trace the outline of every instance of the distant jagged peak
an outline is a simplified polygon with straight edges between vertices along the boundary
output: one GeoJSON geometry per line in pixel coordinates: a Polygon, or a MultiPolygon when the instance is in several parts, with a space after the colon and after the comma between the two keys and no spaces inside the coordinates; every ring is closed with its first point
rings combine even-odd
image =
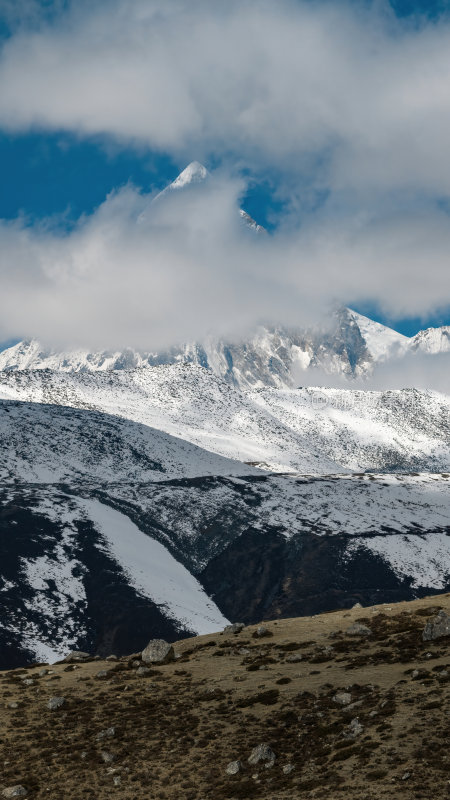
{"type": "MultiPolygon", "coordinates": [[[[191,186],[200,184],[207,180],[211,175],[204,165],[197,161],[192,161],[177,177],[174,181],[169,184],[153,198],[153,202],[172,194],[173,191],[179,191],[187,188],[191,186]]],[[[147,217],[145,211],[138,219],[141,224],[147,217]]]]}
{"type": "Polygon", "coordinates": [[[382,323],[377,322],[366,316],[356,311],[349,307],[345,307],[340,310],[348,315],[347,316],[358,324],[364,326],[370,326],[372,330],[385,331],[390,331],[398,337],[405,340],[410,338],[390,327],[382,323]]]}
{"type": "MultiPolygon", "coordinates": [[[[174,191],[182,190],[196,184],[200,184],[205,182],[209,178],[211,174],[204,165],[197,161],[192,161],[178,176],[178,177],[156,196],[155,201],[162,197],[166,196],[174,191]]],[[[258,233],[267,233],[266,229],[260,225],[243,209],[239,209],[239,213],[243,224],[258,233]]],[[[145,215],[141,215],[140,222],[145,218],[145,215]]]]}
{"type": "Polygon", "coordinates": [[[210,174],[204,165],[197,161],[192,161],[167,188],[172,189],[179,189],[191,184],[203,182],[210,174]]]}
{"type": "Polygon", "coordinates": [[[421,351],[429,354],[433,354],[450,351],[450,326],[445,325],[438,327],[431,327],[420,331],[412,338],[412,349],[415,351],[421,351]]]}
{"type": "Polygon", "coordinates": [[[254,230],[258,233],[267,233],[267,230],[262,226],[257,223],[247,212],[240,208],[239,212],[242,220],[244,224],[254,230]]]}
{"type": "Polygon", "coordinates": [[[384,360],[392,356],[398,356],[405,353],[411,343],[410,338],[381,323],[375,321],[349,308],[345,308],[340,313],[345,315],[346,319],[356,324],[370,354],[374,361],[384,360]]]}

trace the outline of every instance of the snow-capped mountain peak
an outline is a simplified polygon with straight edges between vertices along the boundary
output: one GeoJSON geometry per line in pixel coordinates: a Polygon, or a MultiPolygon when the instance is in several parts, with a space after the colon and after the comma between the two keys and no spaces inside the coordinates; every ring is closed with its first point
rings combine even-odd
{"type": "Polygon", "coordinates": [[[412,340],[406,336],[351,309],[345,309],[350,320],[356,323],[370,353],[374,361],[384,360],[390,356],[398,356],[404,353],[410,344],[412,340]]]}
{"type": "Polygon", "coordinates": [[[210,174],[204,165],[197,161],[194,161],[189,164],[167,188],[172,189],[179,189],[194,183],[200,183],[206,179],[210,174]]]}
{"type": "Polygon", "coordinates": [[[443,326],[437,328],[433,327],[420,331],[412,338],[412,349],[416,351],[421,351],[429,354],[433,354],[450,351],[450,326],[443,326]]]}
{"type": "Polygon", "coordinates": [[[244,224],[254,230],[258,233],[267,233],[267,230],[262,226],[257,223],[247,212],[240,208],[239,213],[244,224]]]}

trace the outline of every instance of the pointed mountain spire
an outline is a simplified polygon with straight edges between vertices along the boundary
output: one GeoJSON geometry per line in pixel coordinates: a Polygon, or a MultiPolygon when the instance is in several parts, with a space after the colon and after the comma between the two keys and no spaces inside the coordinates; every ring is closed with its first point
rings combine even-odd
{"type": "Polygon", "coordinates": [[[210,174],[206,168],[202,164],[197,161],[193,161],[186,167],[170,185],[168,188],[173,189],[179,189],[193,183],[199,183],[205,180],[210,174]]]}

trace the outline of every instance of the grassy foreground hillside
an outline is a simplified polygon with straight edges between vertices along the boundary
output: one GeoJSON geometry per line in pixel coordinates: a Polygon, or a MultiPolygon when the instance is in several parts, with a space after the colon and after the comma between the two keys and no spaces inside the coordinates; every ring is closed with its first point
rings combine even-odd
{"type": "Polygon", "coordinates": [[[265,623],[263,630],[251,625],[237,634],[218,633],[175,643],[176,662],[157,667],[143,666],[138,655],[116,660],[41,665],[0,673],[0,793],[14,797],[11,787],[22,785],[27,797],[78,800],[118,799],[229,800],[236,798],[342,798],[346,800],[409,799],[450,797],[449,707],[450,683],[450,636],[423,642],[424,625],[441,609],[450,612],[449,594],[409,602],[265,623]],[[269,745],[254,754],[253,763],[248,761],[255,747],[269,745]]]}

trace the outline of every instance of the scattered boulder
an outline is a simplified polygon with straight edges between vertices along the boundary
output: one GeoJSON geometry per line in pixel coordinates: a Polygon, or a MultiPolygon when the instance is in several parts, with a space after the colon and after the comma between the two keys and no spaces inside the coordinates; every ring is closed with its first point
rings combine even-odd
{"type": "Polygon", "coordinates": [[[242,771],[242,763],[238,760],[237,760],[230,762],[227,766],[225,772],[229,775],[235,775],[242,771]]]}
{"type": "Polygon", "coordinates": [[[432,641],[443,637],[450,636],[450,616],[444,610],[440,610],[436,617],[428,621],[423,632],[422,637],[423,641],[432,641]]]}
{"type": "Polygon", "coordinates": [[[265,765],[267,767],[272,767],[274,763],[276,758],[275,754],[268,744],[262,743],[255,747],[252,751],[248,759],[248,763],[252,765],[256,765],[262,762],[266,762],[265,765]]]}
{"type": "Polygon", "coordinates": [[[108,656],[107,656],[105,660],[109,662],[112,661],[118,661],[118,657],[116,655],[112,654],[108,656]]]}
{"type": "Polygon", "coordinates": [[[63,697],[54,696],[49,699],[47,704],[47,708],[52,711],[56,710],[62,707],[65,703],[65,698],[63,697]]]}
{"type": "Polygon", "coordinates": [[[115,735],[115,728],[112,726],[100,732],[95,737],[97,741],[100,741],[105,739],[106,738],[113,738],[115,735]]]}
{"type": "Polygon", "coordinates": [[[347,727],[344,733],[344,738],[349,739],[355,739],[364,731],[364,726],[359,722],[358,718],[354,718],[347,727]]]}
{"type": "Polygon", "coordinates": [[[253,634],[253,638],[260,638],[269,637],[273,636],[272,632],[265,626],[263,625],[259,625],[256,629],[253,634]]]}
{"type": "Polygon", "coordinates": [[[282,767],[282,772],[287,775],[288,774],[290,774],[295,768],[293,764],[292,763],[288,763],[282,767]]]}
{"type": "Polygon", "coordinates": [[[81,651],[71,651],[63,660],[63,662],[72,663],[72,662],[83,661],[87,660],[91,658],[91,654],[81,651]]]}
{"type": "Polygon", "coordinates": [[[344,692],[338,692],[333,698],[333,702],[337,704],[342,706],[346,706],[350,704],[352,700],[352,697],[350,693],[344,692]]]}
{"type": "MultiPolygon", "coordinates": [[[[245,628],[245,624],[243,623],[237,622],[232,624],[228,625],[224,628],[223,633],[228,634],[233,634],[237,635],[238,634],[245,628]]],[[[239,763],[237,762],[231,762],[234,763],[239,763]]]]}
{"type": "Polygon", "coordinates": [[[351,636],[369,636],[372,634],[372,630],[367,626],[361,623],[356,622],[347,629],[346,633],[351,636]]]}
{"type": "Polygon", "coordinates": [[[23,797],[27,795],[27,791],[24,786],[20,785],[17,785],[5,788],[2,792],[2,797],[7,798],[23,797]]]}
{"type": "Polygon", "coordinates": [[[352,607],[352,609],[359,609],[363,607],[360,602],[356,602],[352,607]]]}
{"type": "Polygon", "coordinates": [[[113,762],[115,758],[113,754],[107,751],[102,751],[101,753],[101,757],[104,763],[109,764],[113,762]]]}
{"type": "Polygon", "coordinates": [[[175,660],[175,655],[173,646],[166,641],[161,639],[155,639],[150,641],[142,653],[141,657],[143,662],[159,665],[166,664],[175,660]]]}
{"type": "Polygon", "coordinates": [[[140,677],[145,677],[152,674],[152,670],[148,667],[144,666],[139,666],[136,670],[136,675],[140,677]]]}
{"type": "Polygon", "coordinates": [[[297,663],[301,661],[302,661],[303,657],[302,655],[298,653],[294,653],[286,657],[285,661],[288,663],[297,663]]]}
{"type": "Polygon", "coordinates": [[[431,674],[428,670],[421,668],[417,669],[414,669],[411,673],[411,679],[417,681],[421,680],[429,676],[431,674]]]}

